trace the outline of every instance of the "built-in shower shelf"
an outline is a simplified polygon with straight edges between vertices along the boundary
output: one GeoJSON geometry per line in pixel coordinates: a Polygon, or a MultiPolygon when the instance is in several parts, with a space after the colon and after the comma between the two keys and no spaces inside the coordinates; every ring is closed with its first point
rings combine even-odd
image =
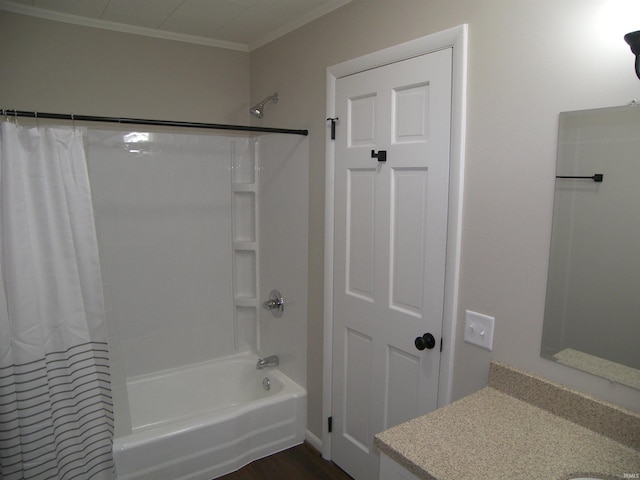
{"type": "Polygon", "coordinates": [[[258,306],[258,302],[257,298],[253,297],[234,297],[234,302],[236,306],[245,307],[256,307],[258,306]]]}
{"type": "Polygon", "coordinates": [[[259,194],[258,167],[259,161],[256,150],[256,142],[251,141],[245,144],[239,142],[232,150],[231,164],[233,173],[231,185],[232,197],[232,232],[234,284],[233,289],[234,307],[235,351],[255,351],[258,347],[257,335],[259,310],[259,267],[258,198],[259,194]]]}
{"type": "Polygon", "coordinates": [[[233,246],[235,250],[253,250],[253,251],[257,250],[257,242],[250,242],[236,241],[238,242],[234,242],[233,246]]]}
{"type": "Polygon", "coordinates": [[[256,190],[256,184],[233,184],[232,188],[234,192],[255,192],[256,190]]]}

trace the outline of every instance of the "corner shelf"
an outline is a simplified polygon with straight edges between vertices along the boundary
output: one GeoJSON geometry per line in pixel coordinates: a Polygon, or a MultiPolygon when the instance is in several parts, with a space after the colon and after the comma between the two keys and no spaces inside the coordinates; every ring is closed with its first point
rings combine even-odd
{"type": "Polygon", "coordinates": [[[249,138],[233,142],[231,150],[231,189],[232,201],[231,206],[232,228],[233,264],[234,338],[234,347],[236,352],[251,351],[258,351],[259,267],[259,236],[258,231],[259,205],[258,198],[259,194],[257,140],[249,138]]]}

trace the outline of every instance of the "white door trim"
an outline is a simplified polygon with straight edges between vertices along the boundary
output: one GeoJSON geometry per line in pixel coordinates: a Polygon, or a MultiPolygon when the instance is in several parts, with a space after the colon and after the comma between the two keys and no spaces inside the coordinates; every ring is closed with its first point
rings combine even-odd
{"type": "MultiPolygon", "coordinates": [[[[467,68],[467,39],[468,25],[465,24],[341,63],[327,68],[326,106],[327,118],[335,117],[335,100],[336,80],[345,76],[446,48],[452,48],[453,67],[452,76],[452,111],[449,197],[446,271],[443,328],[444,348],[441,359],[438,390],[438,407],[450,403],[453,371],[460,261],[465,148],[467,68]]],[[[323,388],[322,411],[323,417],[322,454],[325,459],[331,459],[331,438],[325,422],[331,414],[332,382],[333,316],[334,200],[335,144],[326,132],[325,207],[324,307],[323,356],[323,388]]]]}

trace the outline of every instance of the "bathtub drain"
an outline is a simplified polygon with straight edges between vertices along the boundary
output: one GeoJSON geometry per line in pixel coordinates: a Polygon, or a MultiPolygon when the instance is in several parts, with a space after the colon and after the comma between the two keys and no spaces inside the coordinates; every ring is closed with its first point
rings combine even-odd
{"type": "Polygon", "coordinates": [[[266,391],[270,390],[271,384],[269,378],[265,377],[262,382],[263,387],[266,391]]]}

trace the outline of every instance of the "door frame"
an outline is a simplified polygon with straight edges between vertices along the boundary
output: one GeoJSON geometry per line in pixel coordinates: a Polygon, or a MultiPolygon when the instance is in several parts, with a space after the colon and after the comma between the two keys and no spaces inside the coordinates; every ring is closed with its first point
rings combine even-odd
{"type": "MultiPolygon", "coordinates": [[[[447,253],[445,275],[445,291],[442,335],[444,346],[440,364],[438,387],[438,407],[451,403],[451,397],[458,302],[462,223],[466,122],[467,64],[467,49],[468,25],[464,24],[449,29],[328,67],[326,75],[326,108],[327,118],[335,118],[335,99],[337,79],[367,70],[447,48],[452,48],[452,89],[449,193],[447,239],[447,253]]],[[[322,410],[323,420],[322,443],[322,457],[331,460],[331,437],[325,422],[331,415],[332,408],[333,352],[333,284],[335,192],[334,178],[335,172],[335,142],[326,134],[325,201],[324,304],[323,355],[323,387],[322,410]]]]}

